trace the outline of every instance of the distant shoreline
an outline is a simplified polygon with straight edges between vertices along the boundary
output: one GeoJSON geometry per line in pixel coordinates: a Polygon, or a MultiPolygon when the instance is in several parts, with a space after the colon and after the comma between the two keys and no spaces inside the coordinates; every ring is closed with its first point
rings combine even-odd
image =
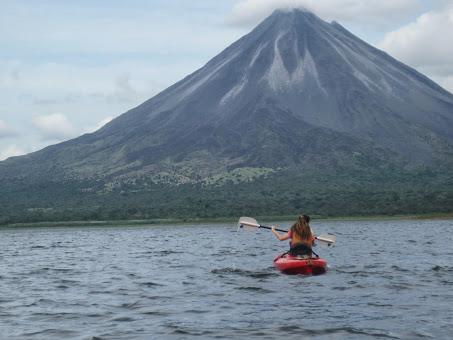
{"type": "MultiPolygon", "coordinates": [[[[41,222],[17,223],[0,225],[0,229],[28,228],[55,227],[104,227],[108,226],[113,227],[136,226],[168,225],[211,224],[236,224],[240,216],[235,218],[231,217],[213,218],[163,219],[135,220],[119,220],[97,221],[63,221],[41,222]]],[[[313,220],[336,221],[363,221],[386,220],[436,220],[440,219],[445,220],[453,219],[453,213],[431,213],[433,214],[392,215],[361,216],[329,217],[312,215],[313,220]]],[[[278,221],[292,221],[297,216],[293,215],[283,215],[281,216],[256,216],[255,218],[260,222],[266,223],[278,221]]]]}

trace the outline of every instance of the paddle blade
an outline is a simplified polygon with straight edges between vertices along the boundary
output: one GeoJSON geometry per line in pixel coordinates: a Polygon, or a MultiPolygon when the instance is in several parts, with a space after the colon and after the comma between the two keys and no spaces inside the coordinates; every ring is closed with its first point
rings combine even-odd
{"type": "Polygon", "coordinates": [[[245,227],[253,227],[258,228],[260,227],[259,223],[255,219],[248,217],[241,217],[239,220],[238,225],[241,225],[245,227]]]}
{"type": "Polygon", "coordinates": [[[260,228],[260,226],[256,220],[252,218],[248,217],[241,217],[238,222],[238,231],[241,229],[249,230],[253,229],[260,228]]]}
{"type": "Polygon", "coordinates": [[[328,245],[329,246],[334,245],[336,241],[336,236],[332,234],[324,234],[317,236],[316,239],[317,240],[328,245]]]}

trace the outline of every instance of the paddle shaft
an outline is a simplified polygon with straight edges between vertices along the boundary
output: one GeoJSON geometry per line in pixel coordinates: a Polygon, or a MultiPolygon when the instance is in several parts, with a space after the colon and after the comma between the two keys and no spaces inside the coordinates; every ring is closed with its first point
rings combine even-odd
{"type": "MultiPolygon", "coordinates": [[[[271,230],[273,228],[265,225],[260,225],[259,228],[267,229],[271,230]]],[[[277,229],[274,230],[281,232],[287,233],[289,231],[285,230],[275,228],[277,229]]]]}

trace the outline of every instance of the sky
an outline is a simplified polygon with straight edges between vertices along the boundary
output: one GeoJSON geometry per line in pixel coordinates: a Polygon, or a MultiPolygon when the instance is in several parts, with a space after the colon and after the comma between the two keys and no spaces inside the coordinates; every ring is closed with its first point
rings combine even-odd
{"type": "Polygon", "coordinates": [[[326,21],[336,20],[356,35],[428,76],[449,91],[453,92],[453,48],[451,41],[453,32],[453,0],[259,0],[112,0],[108,1],[94,0],[63,1],[57,0],[0,0],[0,160],[27,153],[94,131],[115,117],[140,104],[202,66],[222,50],[248,32],[275,9],[302,7],[311,10],[326,21]]]}

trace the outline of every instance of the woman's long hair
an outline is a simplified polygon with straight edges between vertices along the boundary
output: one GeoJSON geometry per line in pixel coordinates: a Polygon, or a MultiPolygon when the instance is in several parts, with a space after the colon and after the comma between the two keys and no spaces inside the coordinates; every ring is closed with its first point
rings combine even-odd
{"type": "Polygon", "coordinates": [[[312,240],[312,236],[311,229],[309,225],[310,217],[304,214],[299,216],[297,221],[295,222],[291,228],[291,229],[299,238],[303,240],[307,240],[311,241],[312,240]]]}

